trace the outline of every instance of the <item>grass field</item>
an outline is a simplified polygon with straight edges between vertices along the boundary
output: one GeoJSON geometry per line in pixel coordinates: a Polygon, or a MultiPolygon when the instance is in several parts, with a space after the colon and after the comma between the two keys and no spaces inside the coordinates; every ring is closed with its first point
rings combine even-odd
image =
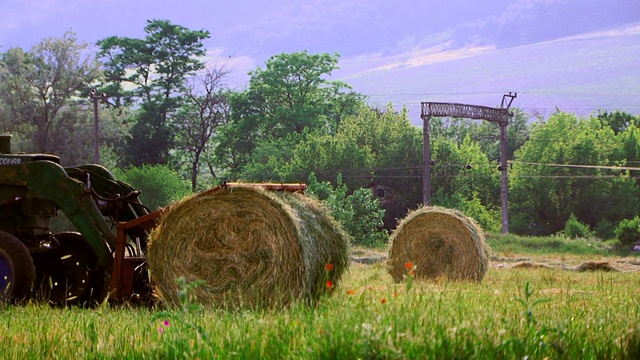
{"type": "MultiPolygon", "coordinates": [[[[313,306],[298,303],[284,310],[252,310],[230,311],[203,308],[195,304],[184,303],[182,309],[167,310],[104,305],[96,309],[53,309],[43,304],[0,307],[0,359],[52,359],[56,358],[131,359],[217,358],[224,359],[430,359],[466,358],[477,359],[632,359],[640,357],[640,275],[633,267],[638,263],[634,257],[607,257],[606,252],[584,255],[540,253],[520,254],[497,252],[482,283],[455,283],[444,280],[427,283],[418,280],[395,284],[382,262],[367,265],[355,262],[332,294],[313,306]],[[572,272],[572,265],[590,259],[607,262],[626,271],[572,272]],[[524,268],[515,267],[524,260],[543,264],[564,263],[564,267],[545,266],[524,268]]],[[[383,249],[371,252],[383,256],[383,249]]]]}

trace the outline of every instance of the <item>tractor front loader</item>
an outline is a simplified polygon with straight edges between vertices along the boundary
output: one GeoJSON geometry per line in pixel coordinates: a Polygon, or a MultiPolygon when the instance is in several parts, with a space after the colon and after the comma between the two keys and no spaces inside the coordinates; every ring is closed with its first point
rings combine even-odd
{"type": "Polygon", "coordinates": [[[140,261],[123,261],[124,258],[140,259],[144,257],[147,240],[147,229],[140,227],[129,229],[127,239],[121,239],[117,247],[116,234],[117,224],[145,217],[150,212],[138,200],[139,192],[127,184],[116,180],[107,169],[99,165],[87,165],[65,168],[61,166],[58,156],[46,154],[15,154],[11,152],[10,136],[0,136],[0,302],[20,300],[34,298],[48,301],[57,305],[86,304],[95,303],[106,299],[109,293],[118,293],[119,298],[136,295],[149,296],[148,279],[140,261]],[[61,212],[73,226],[70,231],[51,232],[51,220],[61,212]],[[119,268],[117,279],[113,279],[112,272],[117,261],[119,268]],[[126,291],[120,291],[121,281],[126,278],[126,291]],[[129,268],[122,266],[134,262],[137,267],[129,268]],[[120,253],[120,258],[116,261],[114,257],[117,248],[120,253]]]}

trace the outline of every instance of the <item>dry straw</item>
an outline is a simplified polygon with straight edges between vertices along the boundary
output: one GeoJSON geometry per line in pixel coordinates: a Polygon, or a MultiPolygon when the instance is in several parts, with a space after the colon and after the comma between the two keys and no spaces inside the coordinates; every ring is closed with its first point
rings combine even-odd
{"type": "Polygon", "coordinates": [[[410,272],[418,278],[437,279],[445,277],[451,280],[464,280],[481,281],[487,271],[489,255],[482,230],[472,219],[455,210],[438,207],[423,207],[412,212],[402,220],[390,238],[391,246],[388,262],[389,272],[396,281],[403,281],[410,272]]]}
{"type": "Polygon", "coordinates": [[[148,259],[151,277],[156,293],[165,304],[176,306],[180,305],[178,278],[183,278],[188,283],[202,281],[203,285],[194,287],[191,294],[198,303],[230,308],[281,307],[299,298],[313,302],[332,288],[326,284],[335,286],[348,265],[347,247],[348,237],[323,206],[301,194],[286,192],[267,191],[255,186],[223,187],[187,198],[171,206],[163,216],[150,236],[148,259]]]}

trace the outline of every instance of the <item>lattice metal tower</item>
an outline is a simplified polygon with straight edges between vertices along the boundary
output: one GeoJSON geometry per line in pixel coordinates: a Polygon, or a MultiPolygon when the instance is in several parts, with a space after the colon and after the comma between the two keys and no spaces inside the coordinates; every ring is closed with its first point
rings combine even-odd
{"type": "Polygon", "coordinates": [[[509,226],[508,217],[508,188],[507,165],[507,126],[513,114],[509,110],[510,106],[517,94],[509,92],[503,95],[501,106],[497,108],[456,103],[424,102],[421,103],[421,117],[423,120],[423,135],[424,139],[423,156],[423,204],[427,206],[430,202],[431,186],[431,167],[435,162],[431,159],[430,148],[430,119],[433,117],[447,117],[477,119],[498,123],[500,127],[500,145],[501,149],[500,154],[501,186],[502,220],[502,234],[508,233],[509,226]]]}

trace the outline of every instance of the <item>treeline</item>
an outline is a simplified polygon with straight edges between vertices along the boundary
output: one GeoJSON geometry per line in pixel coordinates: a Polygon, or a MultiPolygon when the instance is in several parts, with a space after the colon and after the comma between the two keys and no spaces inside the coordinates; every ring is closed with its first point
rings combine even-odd
{"type": "MultiPolygon", "coordinates": [[[[203,41],[211,36],[206,30],[191,30],[161,19],[148,21],[144,38],[111,37],[98,41],[95,53],[70,32],[59,38],[47,39],[30,49],[12,48],[0,53],[0,131],[12,134],[15,150],[58,154],[65,166],[99,161],[120,176],[165,199],[152,203],[158,207],[186,192],[203,190],[227,181],[261,182],[266,181],[311,183],[311,193],[326,200],[353,235],[369,245],[385,241],[378,230],[383,224],[389,230],[410,210],[421,205],[423,130],[410,124],[406,111],[368,107],[366,96],[353,91],[346,83],[328,80],[332,72],[338,68],[339,55],[302,52],[276,55],[251,72],[247,88],[235,92],[225,85],[228,72],[222,67],[206,67],[203,41]],[[98,159],[96,159],[94,101],[98,106],[98,159]]],[[[549,235],[577,228],[586,234],[608,239],[614,237],[621,223],[627,224],[639,214],[640,117],[620,112],[601,112],[585,118],[558,111],[546,119],[530,119],[516,108],[508,130],[510,232],[528,235],[549,235]]],[[[477,220],[487,231],[500,231],[499,129],[494,123],[457,119],[431,119],[432,172],[432,204],[459,209],[477,220]]]]}

